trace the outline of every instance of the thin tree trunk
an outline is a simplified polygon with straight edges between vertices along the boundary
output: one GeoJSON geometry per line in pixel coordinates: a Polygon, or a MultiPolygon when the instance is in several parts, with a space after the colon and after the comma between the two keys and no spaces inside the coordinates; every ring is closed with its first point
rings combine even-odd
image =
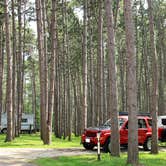
{"type": "Polygon", "coordinates": [[[89,26],[88,24],[89,30],[89,44],[90,54],[89,52],[90,56],[89,54],[90,58],[90,70],[89,68],[90,72],[90,82],[91,98],[91,109],[90,107],[91,113],[91,126],[94,126],[95,124],[95,93],[94,95],[95,88],[94,81],[95,83],[94,76],[94,72],[93,68],[94,64],[93,47],[93,31],[92,22],[91,24],[92,18],[91,20],[92,14],[90,6],[89,8],[89,16],[88,20],[89,26]]]}
{"type": "Polygon", "coordinates": [[[99,12],[98,29],[98,56],[97,60],[98,58],[97,71],[97,86],[98,84],[97,89],[97,119],[98,125],[101,125],[103,122],[103,104],[104,106],[103,101],[103,33],[102,35],[103,31],[103,21],[102,14],[103,16],[102,11],[103,5],[102,0],[101,0],[97,3],[99,3],[99,12]]]}
{"type": "Polygon", "coordinates": [[[31,69],[32,75],[31,73],[32,81],[32,111],[34,115],[34,130],[36,133],[37,129],[37,116],[36,101],[36,85],[35,81],[36,83],[35,72],[35,63],[32,59],[31,57],[31,69]]]}
{"type": "MultiPolygon", "coordinates": [[[[55,119],[54,128],[54,132],[56,137],[61,138],[61,126],[60,124],[62,123],[60,123],[62,119],[61,116],[61,106],[60,102],[61,104],[60,87],[61,83],[60,82],[61,78],[61,74],[59,72],[60,68],[59,65],[60,61],[59,63],[60,59],[59,54],[57,53],[56,61],[55,64],[56,62],[55,79],[55,87],[54,85],[55,90],[53,91],[55,91],[54,96],[54,121],[55,119]]],[[[58,50],[59,50],[58,43],[57,45],[57,52],[60,52],[58,50]]],[[[58,42],[58,34],[57,36],[57,44],[58,42]]]]}
{"type": "Polygon", "coordinates": [[[3,95],[3,66],[4,62],[3,59],[4,61],[3,54],[3,44],[2,46],[3,40],[3,25],[1,25],[0,28],[0,127],[1,125],[1,117],[3,110],[2,100],[3,98],[2,99],[3,95]]]}
{"type": "Polygon", "coordinates": [[[63,48],[62,52],[63,62],[64,67],[63,70],[63,75],[62,79],[63,83],[63,93],[62,110],[62,119],[63,123],[62,121],[63,131],[63,138],[64,140],[67,136],[67,81],[66,77],[67,73],[66,71],[67,61],[67,32],[66,30],[67,22],[66,18],[67,20],[66,14],[67,16],[67,11],[66,7],[67,3],[66,0],[62,0],[62,9],[63,25],[63,48]]]}
{"type": "Polygon", "coordinates": [[[55,75],[55,60],[57,53],[57,49],[56,26],[56,5],[57,1],[53,0],[52,1],[52,5],[51,22],[51,53],[51,57],[50,62],[51,60],[50,69],[50,78],[49,87],[48,104],[48,112],[47,129],[47,144],[51,144],[52,132],[52,117],[54,105],[54,97],[55,75]]]}
{"type": "Polygon", "coordinates": [[[159,41],[158,43],[159,51],[158,49],[159,53],[159,73],[160,71],[159,78],[159,95],[158,110],[158,114],[161,115],[165,115],[166,112],[165,107],[166,106],[165,102],[164,87],[165,83],[164,82],[164,58],[165,54],[164,49],[164,28],[162,26],[162,19],[159,19],[158,22],[157,26],[158,28],[158,37],[159,41]]]}
{"type": "Polygon", "coordinates": [[[21,106],[22,102],[22,60],[23,62],[22,53],[23,53],[22,48],[22,17],[21,10],[22,4],[22,0],[18,0],[18,47],[17,64],[17,132],[16,132],[18,137],[21,131],[21,124],[22,108],[22,104],[21,106]]]}
{"type": "Polygon", "coordinates": [[[114,31],[116,29],[117,23],[117,19],[118,15],[119,7],[120,0],[117,0],[116,3],[116,7],[114,13],[114,31]]]}
{"type": "Polygon", "coordinates": [[[36,6],[37,24],[38,42],[39,58],[40,82],[40,114],[41,120],[40,118],[41,134],[41,138],[43,141],[45,145],[46,141],[46,107],[47,103],[46,98],[47,94],[46,96],[45,82],[46,78],[45,77],[45,63],[44,46],[44,37],[43,26],[42,13],[41,0],[36,0],[36,6]]]}
{"type": "Polygon", "coordinates": [[[153,154],[157,154],[158,152],[158,137],[157,122],[158,106],[157,101],[158,103],[158,73],[156,51],[154,37],[154,26],[153,9],[153,4],[152,0],[148,0],[149,17],[149,21],[150,37],[150,50],[152,57],[152,82],[151,97],[152,103],[151,107],[152,125],[152,142],[151,153],[153,154]]]}
{"type": "Polygon", "coordinates": [[[8,0],[5,0],[5,22],[6,38],[6,46],[7,62],[7,77],[6,94],[6,102],[7,118],[7,130],[6,141],[8,142],[12,141],[13,136],[12,131],[12,59],[10,47],[10,39],[9,22],[9,15],[8,4],[9,4],[8,0]]]}
{"type": "Polygon", "coordinates": [[[14,8],[15,4],[15,2],[16,1],[12,0],[12,28],[13,40],[12,47],[13,53],[12,51],[13,56],[12,58],[13,62],[12,73],[13,71],[12,76],[12,101],[13,101],[12,106],[13,114],[12,112],[13,116],[12,114],[13,118],[13,139],[16,135],[16,130],[17,132],[16,125],[16,55],[17,57],[16,50],[16,32],[15,17],[15,6],[14,8]]]}
{"type": "Polygon", "coordinates": [[[82,119],[83,117],[82,124],[82,130],[86,128],[87,128],[87,0],[85,0],[84,3],[84,25],[83,40],[83,108],[82,106],[83,110],[83,114],[82,119]]]}
{"type": "Polygon", "coordinates": [[[120,74],[120,91],[119,95],[120,103],[120,110],[121,112],[125,112],[126,111],[125,98],[125,85],[126,87],[125,82],[126,82],[125,79],[125,72],[126,72],[125,68],[126,68],[125,64],[124,60],[125,61],[123,48],[119,48],[118,54],[119,52],[119,68],[120,72],[119,70],[120,74]]]}
{"type": "Polygon", "coordinates": [[[126,38],[126,42],[127,62],[127,108],[129,115],[129,120],[128,127],[129,125],[128,132],[128,156],[127,163],[131,164],[132,165],[137,165],[139,161],[138,158],[138,132],[137,115],[137,94],[136,75],[136,48],[135,44],[134,27],[132,9],[132,5],[131,7],[132,2],[131,0],[125,1],[127,0],[124,0],[124,10],[125,24],[126,38]]]}
{"type": "Polygon", "coordinates": [[[45,117],[47,122],[48,118],[48,68],[47,61],[48,63],[47,50],[48,52],[47,45],[47,22],[46,13],[47,15],[46,10],[47,10],[46,7],[46,1],[48,0],[41,0],[41,6],[42,20],[43,30],[44,46],[43,50],[44,52],[44,57],[43,61],[44,65],[44,81],[45,95],[46,99],[45,97],[46,102],[45,103],[46,110],[45,111],[46,117],[45,117]]]}
{"type": "Polygon", "coordinates": [[[78,70],[77,77],[76,75],[78,86],[77,84],[78,90],[78,95],[77,93],[79,101],[78,104],[79,108],[78,106],[78,118],[79,120],[78,125],[78,129],[79,133],[77,134],[81,135],[82,131],[82,127],[83,119],[82,119],[84,112],[82,112],[82,106],[81,105],[83,100],[83,96],[80,94],[82,94],[81,87],[81,80],[80,75],[81,75],[79,70],[79,66],[78,68],[77,66],[78,70]]]}
{"type": "Polygon", "coordinates": [[[78,136],[78,106],[79,108],[78,104],[78,100],[77,97],[78,99],[77,93],[76,78],[75,76],[74,78],[74,74],[71,74],[71,79],[73,88],[73,92],[74,104],[74,132],[75,136],[78,136]]]}

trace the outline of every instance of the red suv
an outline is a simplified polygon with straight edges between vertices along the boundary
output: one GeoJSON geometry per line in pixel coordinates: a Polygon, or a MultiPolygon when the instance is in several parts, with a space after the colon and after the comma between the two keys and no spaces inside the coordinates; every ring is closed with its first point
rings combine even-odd
{"type": "MultiPolygon", "coordinates": [[[[110,138],[111,134],[110,127],[111,127],[110,120],[108,120],[103,126],[97,127],[93,127],[95,128],[90,127],[84,130],[84,132],[81,137],[81,141],[84,147],[84,148],[89,150],[94,148],[94,146],[97,146],[97,133],[100,132],[100,145],[104,148],[102,149],[106,152],[111,151],[109,150],[110,138]]],[[[148,116],[138,116],[138,144],[143,146],[144,150],[149,150],[151,149],[151,145],[152,127],[151,129],[152,123],[152,119],[148,116]]],[[[128,144],[128,116],[126,115],[124,116],[119,116],[119,123],[120,141],[120,145],[123,146],[127,146],[128,144]]],[[[164,140],[163,137],[163,136],[166,138],[166,134],[165,136],[162,134],[166,132],[165,131],[166,129],[162,128],[159,128],[158,131],[158,135],[160,140],[164,140]]]]}

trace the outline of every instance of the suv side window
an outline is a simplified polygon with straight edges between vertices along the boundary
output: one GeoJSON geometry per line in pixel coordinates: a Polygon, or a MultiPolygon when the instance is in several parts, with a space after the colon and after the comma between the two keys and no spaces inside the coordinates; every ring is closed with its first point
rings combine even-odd
{"type": "MultiPolygon", "coordinates": [[[[138,129],[141,128],[146,128],[146,123],[144,119],[138,119],[138,129]]],[[[128,123],[127,121],[125,128],[128,129],[128,123]]]]}
{"type": "Polygon", "coordinates": [[[144,119],[138,119],[138,128],[146,128],[146,123],[144,119]]]}

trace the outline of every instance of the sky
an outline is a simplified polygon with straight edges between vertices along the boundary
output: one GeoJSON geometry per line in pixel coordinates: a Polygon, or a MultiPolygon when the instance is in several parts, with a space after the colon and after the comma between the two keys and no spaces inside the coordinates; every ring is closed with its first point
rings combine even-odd
{"type": "MultiPolygon", "coordinates": [[[[79,8],[76,8],[74,11],[74,12],[79,19],[80,20],[84,19],[83,18],[83,10],[79,8]]],[[[30,21],[29,23],[31,28],[32,28],[36,35],[37,33],[37,26],[36,21],[30,21]]],[[[35,0],[31,0],[29,1],[35,4],[35,0]]],[[[70,1],[71,0],[69,0],[69,1],[70,1]]]]}
{"type": "MultiPolygon", "coordinates": [[[[36,21],[30,21],[29,24],[31,28],[32,28],[36,35],[37,35],[37,26],[36,21]]],[[[28,0],[33,3],[34,3],[35,6],[35,0],[28,0]]]]}

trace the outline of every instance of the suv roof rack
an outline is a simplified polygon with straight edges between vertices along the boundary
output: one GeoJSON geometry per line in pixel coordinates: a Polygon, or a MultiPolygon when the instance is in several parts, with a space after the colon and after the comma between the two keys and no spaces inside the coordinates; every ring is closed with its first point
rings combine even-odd
{"type": "MultiPolygon", "coordinates": [[[[139,116],[149,116],[150,118],[150,113],[142,112],[140,112],[136,115],[139,116]]],[[[119,112],[120,117],[121,116],[123,116],[127,115],[128,117],[128,112],[119,112]]]]}

